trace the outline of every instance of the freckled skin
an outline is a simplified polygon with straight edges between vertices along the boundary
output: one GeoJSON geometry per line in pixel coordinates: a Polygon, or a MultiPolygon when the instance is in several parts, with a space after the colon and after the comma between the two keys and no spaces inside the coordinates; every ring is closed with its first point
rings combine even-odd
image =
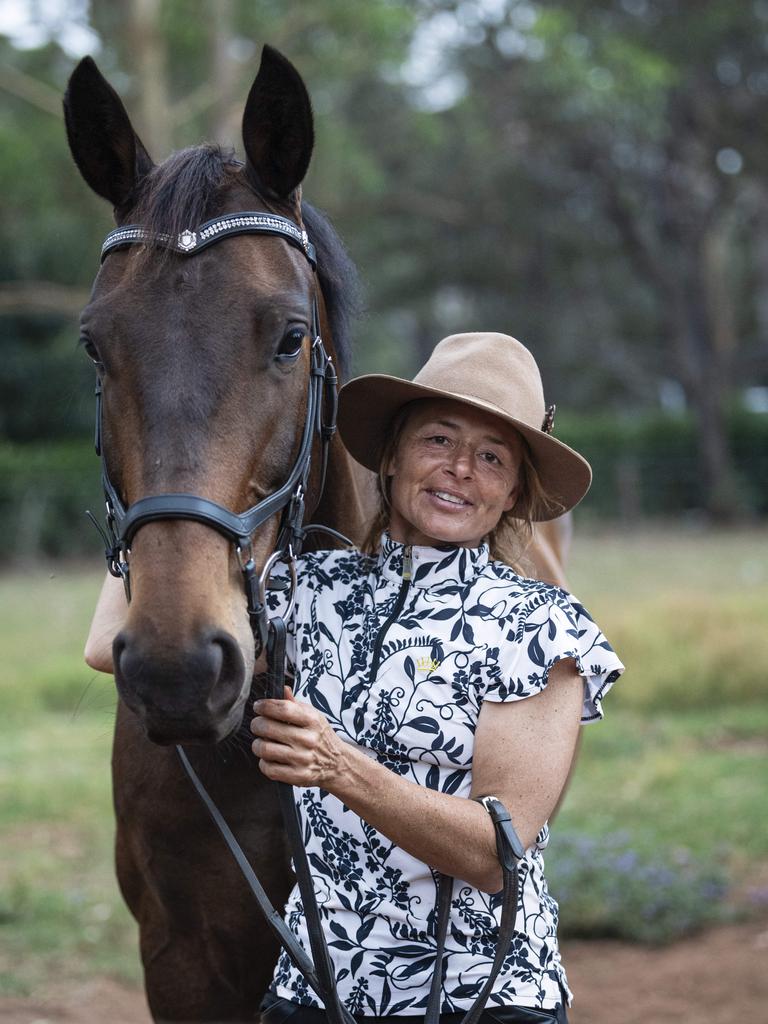
{"type": "Polygon", "coordinates": [[[446,543],[475,548],[496,525],[501,516],[515,505],[521,455],[521,441],[516,431],[498,418],[460,402],[447,399],[421,402],[405,425],[397,450],[390,464],[392,510],[389,530],[394,540],[410,544],[431,545],[446,543]],[[452,503],[434,492],[439,492],[461,499],[461,503],[452,503]]]}

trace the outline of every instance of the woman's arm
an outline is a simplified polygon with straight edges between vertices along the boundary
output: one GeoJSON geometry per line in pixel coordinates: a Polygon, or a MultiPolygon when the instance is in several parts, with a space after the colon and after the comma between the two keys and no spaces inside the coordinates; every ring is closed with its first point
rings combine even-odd
{"type": "MultiPolygon", "coordinates": [[[[269,778],[299,786],[321,786],[408,853],[444,873],[464,880],[483,891],[496,892],[503,886],[496,849],[494,828],[485,809],[473,801],[437,792],[400,777],[362,752],[341,740],[321,713],[308,705],[290,699],[258,701],[251,729],[257,738],[252,745],[261,769],[269,778]]],[[[495,795],[506,805],[524,846],[530,846],[556,804],[567,778],[577,739],[584,686],[571,658],[553,666],[547,687],[538,695],[511,703],[483,703],[475,735],[472,796],[495,795]]]]}
{"type": "Polygon", "coordinates": [[[114,638],[125,624],[128,606],[122,581],[108,573],[103,583],[86,642],[84,654],[86,663],[95,670],[113,674],[112,645],[114,638]]]}

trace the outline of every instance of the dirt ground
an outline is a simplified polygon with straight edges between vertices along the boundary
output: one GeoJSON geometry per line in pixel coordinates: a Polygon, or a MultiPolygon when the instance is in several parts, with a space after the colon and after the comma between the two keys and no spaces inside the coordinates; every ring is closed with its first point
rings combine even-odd
{"type": "MultiPolygon", "coordinates": [[[[731,1024],[735,1021],[768,1021],[768,920],[757,923],[723,927],[661,949],[650,949],[614,942],[564,942],[563,954],[576,1000],[569,1016],[572,1024],[731,1024]]],[[[0,999],[0,1024],[150,1024],[143,993],[123,987],[107,979],[98,979],[81,986],[59,986],[37,999],[0,999]]]]}

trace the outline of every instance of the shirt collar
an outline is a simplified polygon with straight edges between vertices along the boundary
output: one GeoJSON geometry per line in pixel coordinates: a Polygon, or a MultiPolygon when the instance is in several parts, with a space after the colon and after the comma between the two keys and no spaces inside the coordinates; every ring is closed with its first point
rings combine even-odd
{"type": "MultiPolygon", "coordinates": [[[[413,585],[424,588],[454,584],[469,583],[482,573],[489,560],[489,547],[484,543],[476,548],[470,548],[447,545],[443,547],[413,546],[409,548],[411,556],[411,581],[413,585]]],[[[403,556],[407,546],[395,541],[385,532],[382,536],[377,569],[384,578],[401,582],[403,578],[403,556]]]]}

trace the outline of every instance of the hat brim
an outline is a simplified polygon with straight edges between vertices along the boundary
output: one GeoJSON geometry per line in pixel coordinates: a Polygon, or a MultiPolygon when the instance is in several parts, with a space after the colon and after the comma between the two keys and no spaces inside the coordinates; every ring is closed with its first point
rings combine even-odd
{"type": "Polygon", "coordinates": [[[355,460],[378,474],[381,455],[394,417],[403,406],[417,399],[450,399],[493,414],[519,431],[528,443],[533,461],[544,489],[556,504],[550,514],[541,513],[536,517],[538,522],[553,519],[578,504],[587,492],[592,480],[591,466],[581,455],[552,436],[511,416],[494,405],[476,397],[442,390],[383,374],[370,374],[351,380],[341,388],[339,395],[338,428],[344,444],[355,460]]]}

